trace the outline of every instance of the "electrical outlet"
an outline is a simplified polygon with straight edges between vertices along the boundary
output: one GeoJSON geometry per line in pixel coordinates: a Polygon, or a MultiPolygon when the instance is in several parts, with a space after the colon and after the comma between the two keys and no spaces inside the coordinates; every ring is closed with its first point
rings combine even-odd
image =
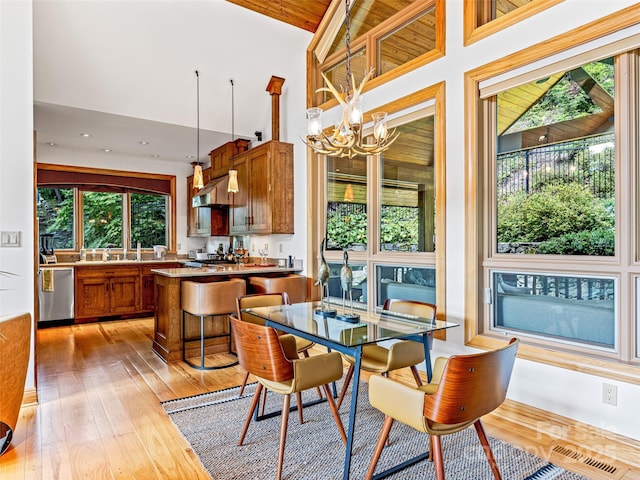
{"type": "Polygon", "coordinates": [[[603,387],[602,398],[603,403],[615,406],[617,405],[617,386],[612,384],[607,383],[603,383],[603,387]]]}

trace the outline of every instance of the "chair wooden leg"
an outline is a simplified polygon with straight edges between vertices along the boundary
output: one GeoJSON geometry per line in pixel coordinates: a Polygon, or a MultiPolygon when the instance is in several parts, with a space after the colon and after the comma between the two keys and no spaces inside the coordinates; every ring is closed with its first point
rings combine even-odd
{"type": "Polygon", "coordinates": [[[329,385],[325,384],[323,386],[327,400],[333,416],[335,422],[337,426],[342,439],[343,443],[346,444],[347,438],[335,401],[331,393],[329,385]]]}
{"type": "Polygon", "coordinates": [[[244,377],[243,382],[240,389],[238,396],[241,397],[243,393],[245,388],[248,381],[249,376],[249,372],[246,372],[245,376],[244,377]]]}
{"type": "Polygon", "coordinates": [[[365,480],[371,480],[373,477],[373,475],[381,454],[387,441],[388,436],[394,420],[392,417],[385,415],[385,419],[376,444],[374,451],[373,456],[371,461],[366,475],[365,480]]]}
{"type": "Polygon", "coordinates": [[[436,475],[436,480],[445,480],[445,476],[444,469],[442,449],[441,440],[440,436],[432,435],[431,438],[434,462],[434,467],[436,475]]]}
{"type": "Polygon", "coordinates": [[[264,415],[265,408],[266,404],[266,399],[268,390],[265,388],[263,392],[261,405],[260,410],[260,415],[264,415]]]}
{"type": "Polygon", "coordinates": [[[431,462],[433,462],[433,436],[431,435],[429,435],[429,456],[428,460],[431,462]]]}
{"type": "Polygon", "coordinates": [[[419,373],[416,367],[414,366],[412,366],[410,367],[417,385],[419,387],[423,385],[423,383],[419,373]]]}
{"type": "Polygon", "coordinates": [[[495,479],[496,480],[501,480],[501,476],[491,448],[483,426],[479,418],[474,424],[477,433],[484,452],[486,456],[495,479]]]}
{"type": "Polygon", "coordinates": [[[345,376],[345,378],[337,403],[337,408],[340,409],[344,396],[353,376],[354,370],[354,366],[355,365],[351,364],[345,376]]]}
{"type": "Polygon", "coordinates": [[[302,394],[301,392],[296,392],[296,398],[297,402],[299,419],[299,423],[302,424],[304,423],[303,416],[302,394]]]}
{"type": "Polygon", "coordinates": [[[281,480],[284,454],[286,441],[286,436],[288,424],[289,411],[290,405],[290,395],[284,395],[281,417],[280,437],[278,459],[277,473],[276,480],[281,480]]]}
{"type": "Polygon", "coordinates": [[[259,383],[255,391],[249,411],[238,443],[238,446],[242,446],[243,442],[249,426],[251,422],[251,418],[258,404],[261,394],[262,389],[264,388],[262,384],[259,383]]]}

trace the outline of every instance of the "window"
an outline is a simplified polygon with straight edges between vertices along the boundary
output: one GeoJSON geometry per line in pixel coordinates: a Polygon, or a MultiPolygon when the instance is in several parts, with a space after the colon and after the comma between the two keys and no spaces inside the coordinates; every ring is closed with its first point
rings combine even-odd
{"type": "MultiPolygon", "coordinates": [[[[368,83],[369,87],[391,80],[400,69],[404,73],[443,56],[445,37],[445,0],[364,0],[351,3],[350,24],[351,70],[355,78],[355,84],[359,85],[368,70],[373,68],[377,76],[368,83]]],[[[312,69],[309,73],[308,93],[312,106],[319,106],[333,97],[318,89],[325,86],[322,73],[338,88],[346,83],[346,39],[345,12],[342,6],[336,10],[332,21],[323,26],[324,30],[318,30],[308,51],[308,62],[312,69]]]]}
{"type": "MultiPolygon", "coordinates": [[[[477,105],[479,122],[475,167],[471,171],[481,192],[473,201],[476,227],[469,231],[468,269],[479,271],[477,282],[470,277],[466,293],[476,300],[469,310],[471,342],[487,345],[491,338],[515,333],[532,345],[543,346],[547,351],[558,350],[599,357],[604,360],[639,361],[636,279],[640,277],[640,250],[636,233],[639,229],[640,179],[637,168],[640,140],[636,122],[640,112],[638,97],[640,74],[637,46],[640,38],[632,37],[554,57],[556,63],[536,61],[536,70],[529,71],[507,59],[469,73],[480,93],[477,105]]],[[[522,58],[535,59],[534,50],[541,55],[552,55],[548,48],[534,47],[522,58]]],[[[586,42],[571,35],[563,42],[566,50],[569,42],[586,42]]],[[[610,19],[612,30],[617,20],[610,19]]],[[[473,106],[468,114],[474,118],[473,106]]]]}
{"type": "Polygon", "coordinates": [[[401,133],[391,148],[378,155],[369,157],[341,158],[319,156],[315,173],[319,187],[312,197],[318,209],[326,214],[319,216],[317,245],[325,238],[328,246],[324,254],[331,268],[329,287],[331,300],[341,302],[342,293],[339,275],[345,249],[348,254],[354,277],[352,293],[355,305],[380,308],[386,299],[392,297],[418,300],[437,304],[439,315],[445,316],[444,293],[444,232],[435,231],[436,221],[444,218],[444,171],[439,167],[445,159],[436,157],[437,145],[444,140],[444,119],[437,116],[437,107],[444,94],[444,83],[416,92],[415,96],[421,103],[412,106],[411,113],[396,112],[390,115],[389,127],[401,133]]]}
{"type": "Polygon", "coordinates": [[[485,0],[464,0],[464,32],[465,46],[486,37],[495,32],[508,27],[520,21],[538,13],[559,3],[564,0],[507,0],[503,1],[485,0]]]}
{"type": "Polygon", "coordinates": [[[52,234],[52,248],[59,250],[79,250],[83,248],[93,249],[109,247],[128,249],[134,249],[139,241],[142,248],[151,248],[155,245],[165,245],[175,251],[175,177],[127,172],[105,171],[94,173],[91,169],[38,164],[37,210],[40,234],[52,234]]]}
{"type": "Polygon", "coordinates": [[[75,240],[74,235],[74,189],[68,188],[39,188],[37,192],[36,213],[38,217],[39,225],[39,234],[48,234],[52,235],[51,245],[53,249],[73,249],[75,240]]]}

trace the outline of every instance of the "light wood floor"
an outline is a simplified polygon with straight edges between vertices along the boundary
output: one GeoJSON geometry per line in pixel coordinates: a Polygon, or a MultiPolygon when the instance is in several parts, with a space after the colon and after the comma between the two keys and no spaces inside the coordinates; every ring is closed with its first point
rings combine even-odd
{"type": "MultiPolygon", "coordinates": [[[[163,411],[158,402],[239,385],[243,373],[239,366],[217,371],[200,372],[180,362],[168,366],[151,351],[152,318],[52,328],[38,331],[37,350],[39,405],[23,407],[12,446],[0,459],[0,480],[40,479],[184,479],[193,480],[209,478],[186,442],[163,411]]],[[[640,444],[627,439],[608,436],[596,429],[508,401],[496,413],[486,417],[485,425],[490,435],[515,444],[593,479],[609,479],[640,480],[640,444]]],[[[400,380],[411,378],[400,375],[400,380]]]]}

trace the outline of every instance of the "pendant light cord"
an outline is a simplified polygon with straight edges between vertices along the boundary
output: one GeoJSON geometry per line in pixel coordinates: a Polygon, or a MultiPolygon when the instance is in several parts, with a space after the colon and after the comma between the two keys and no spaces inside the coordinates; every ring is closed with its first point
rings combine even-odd
{"type": "Polygon", "coordinates": [[[200,164],[199,148],[200,144],[200,95],[199,76],[199,72],[197,69],[195,72],[197,79],[197,152],[196,161],[199,166],[200,164]]]}
{"type": "Polygon", "coordinates": [[[351,57],[350,42],[350,0],[345,0],[345,7],[346,11],[345,15],[346,31],[345,37],[346,57],[346,95],[349,95],[351,90],[351,74],[350,61],[351,57]]]}
{"type": "Polygon", "coordinates": [[[231,87],[231,104],[232,108],[231,117],[231,124],[232,130],[231,128],[232,140],[233,141],[235,140],[234,129],[234,110],[235,112],[234,103],[234,83],[233,79],[230,79],[231,87]]]}

